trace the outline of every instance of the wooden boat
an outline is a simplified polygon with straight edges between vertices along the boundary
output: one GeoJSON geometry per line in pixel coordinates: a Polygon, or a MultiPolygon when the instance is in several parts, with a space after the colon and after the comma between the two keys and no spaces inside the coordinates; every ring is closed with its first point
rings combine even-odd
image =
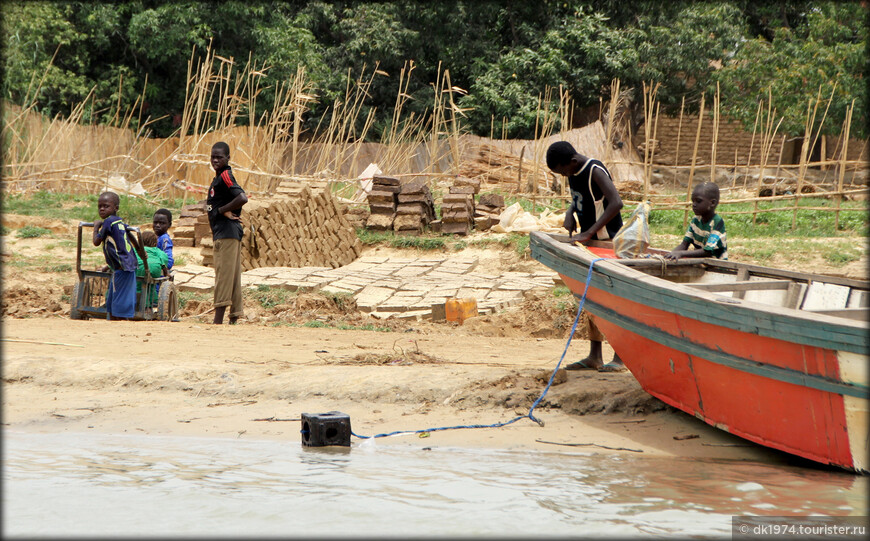
{"type": "Polygon", "coordinates": [[[648,249],[649,258],[616,259],[609,242],[592,241],[587,247],[568,244],[563,237],[533,232],[530,240],[532,257],[559,273],[565,283],[578,298],[584,293],[589,267],[593,268],[584,307],[592,315],[607,341],[647,392],[711,425],[754,442],[818,462],[861,472],[868,471],[868,365],[870,361],[870,295],[867,281],[783,270],[714,259],[663,260],[664,250],[648,249]]]}

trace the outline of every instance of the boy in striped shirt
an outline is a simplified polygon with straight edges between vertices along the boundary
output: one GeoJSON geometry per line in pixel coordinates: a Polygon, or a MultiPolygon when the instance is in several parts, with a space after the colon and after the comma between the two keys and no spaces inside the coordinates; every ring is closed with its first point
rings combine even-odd
{"type": "Polygon", "coordinates": [[[724,220],[715,211],[719,201],[719,186],[709,181],[696,186],[692,193],[692,210],[695,215],[692,219],[681,243],[665,256],[667,259],[676,260],[686,257],[691,258],[709,257],[721,259],[727,259],[727,241],[726,230],[724,220]]]}

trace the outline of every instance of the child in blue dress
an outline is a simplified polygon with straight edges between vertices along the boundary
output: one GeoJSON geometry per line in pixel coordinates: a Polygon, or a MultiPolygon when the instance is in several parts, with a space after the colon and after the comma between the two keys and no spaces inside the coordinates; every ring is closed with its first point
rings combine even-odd
{"type": "Polygon", "coordinates": [[[93,241],[94,246],[102,246],[106,262],[112,274],[106,295],[107,320],[130,319],[135,315],[136,292],[136,279],[137,259],[134,253],[134,247],[127,233],[126,225],[117,215],[120,203],[120,197],[115,192],[104,192],[98,198],[98,212],[101,219],[94,222],[93,241]]]}

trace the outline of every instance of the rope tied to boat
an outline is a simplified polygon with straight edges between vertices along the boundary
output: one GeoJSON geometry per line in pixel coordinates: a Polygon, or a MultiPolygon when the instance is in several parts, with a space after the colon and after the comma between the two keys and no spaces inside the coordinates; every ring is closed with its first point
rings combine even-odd
{"type": "Polygon", "coordinates": [[[521,419],[528,418],[543,427],[544,421],[534,416],[533,412],[547,394],[566,355],[578,325],[590,284],[595,263],[606,258],[597,257],[591,260],[585,281],[584,290],[579,302],[576,315],[563,352],[548,381],[546,386],[540,395],[530,408],[527,414],[518,416],[508,421],[490,424],[459,425],[439,427],[415,430],[397,431],[369,436],[362,436],[351,431],[352,436],[362,439],[370,439],[409,434],[418,434],[457,429],[486,428],[496,428],[513,424],[521,419]]]}

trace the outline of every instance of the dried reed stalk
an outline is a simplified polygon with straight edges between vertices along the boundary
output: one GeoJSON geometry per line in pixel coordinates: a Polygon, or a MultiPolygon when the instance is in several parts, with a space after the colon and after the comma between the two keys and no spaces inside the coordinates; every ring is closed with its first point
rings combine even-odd
{"type": "MultiPolygon", "coordinates": [[[[686,201],[690,203],[691,199],[692,187],[699,143],[705,108],[705,98],[702,93],[700,107],[698,118],[698,123],[697,127],[689,176],[687,183],[687,192],[686,201]]],[[[684,213],[683,224],[683,228],[686,228],[688,224],[688,219],[689,209],[687,208],[684,213]]]]}

